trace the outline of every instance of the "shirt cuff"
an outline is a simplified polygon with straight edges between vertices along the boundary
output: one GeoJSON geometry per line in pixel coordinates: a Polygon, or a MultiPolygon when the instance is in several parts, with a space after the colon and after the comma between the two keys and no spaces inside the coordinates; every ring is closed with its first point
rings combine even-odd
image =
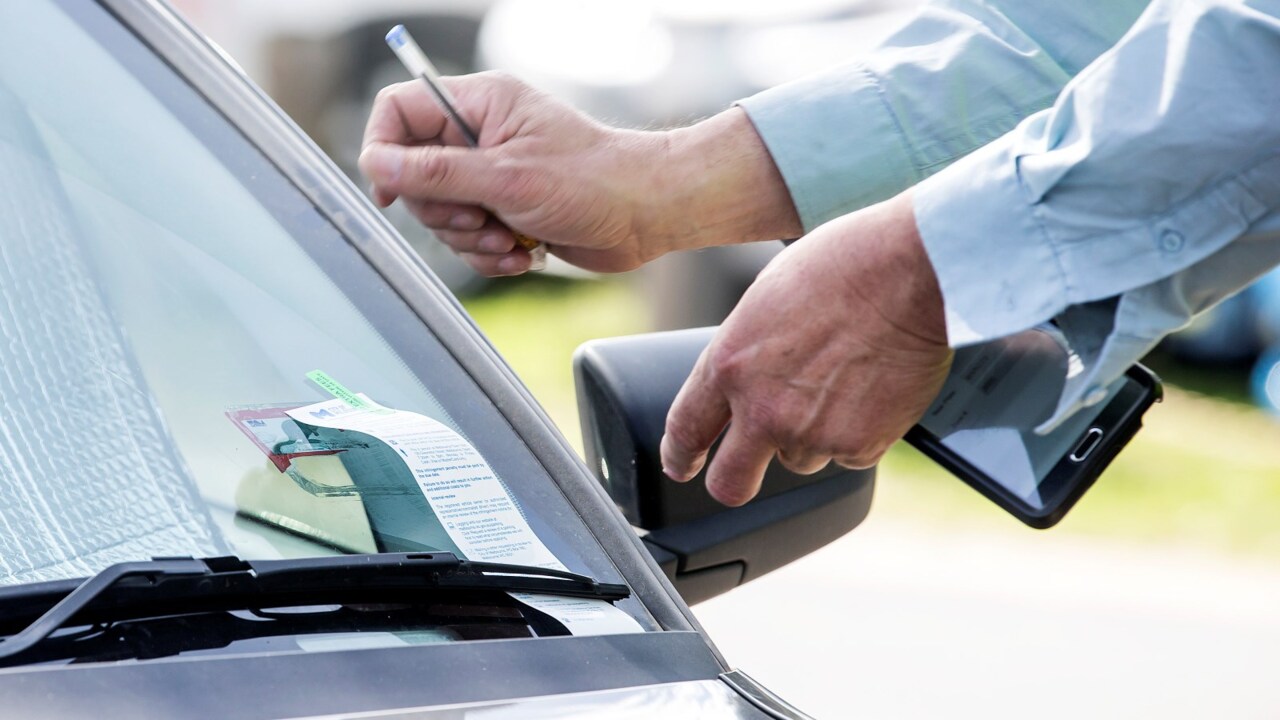
{"type": "Polygon", "coordinates": [[[1047,321],[1066,306],[1067,286],[1062,266],[1019,181],[1012,135],[1005,135],[917,185],[913,197],[917,225],[942,291],[949,344],[955,347],[997,339],[1047,321]]]}
{"type": "Polygon", "coordinates": [[[785,181],[806,233],[827,221],[891,197],[921,178],[912,162],[900,127],[881,95],[876,77],[863,66],[840,68],[767,90],[738,102],[747,113],[785,181]]]}

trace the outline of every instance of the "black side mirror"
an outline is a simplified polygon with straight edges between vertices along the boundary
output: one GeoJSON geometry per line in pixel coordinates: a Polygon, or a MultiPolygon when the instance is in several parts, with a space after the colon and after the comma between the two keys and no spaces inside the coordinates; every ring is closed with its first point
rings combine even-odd
{"type": "Polygon", "coordinates": [[[796,475],[774,462],[766,473],[763,489],[755,499],[740,508],[726,508],[708,495],[702,473],[689,483],[675,483],[663,475],[658,451],[669,407],[716,328],[704,328],[592,341],[581,346],[575,354],[574,367],[586,460],[631,524],[647,532],[642,540],[688,603],[696,603],[732,589],[822,547],[856,527],[869,512],[874,484],[875,470],[851,471],[833,464],[811,476],[796,475]]]}

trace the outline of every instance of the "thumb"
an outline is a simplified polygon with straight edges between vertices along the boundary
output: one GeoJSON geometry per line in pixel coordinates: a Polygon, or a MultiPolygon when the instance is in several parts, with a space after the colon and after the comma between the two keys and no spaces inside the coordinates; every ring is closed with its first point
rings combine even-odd
{"type": "Polygon", "coordinates": [[[379,191],[385,195],[440,202],[444,201],[492,207],[501,189],[491,156],[483,150],[453,146],[406,146],[395,143],[371,142],[362,152],[359,161],[360,169],[379,191]]]}

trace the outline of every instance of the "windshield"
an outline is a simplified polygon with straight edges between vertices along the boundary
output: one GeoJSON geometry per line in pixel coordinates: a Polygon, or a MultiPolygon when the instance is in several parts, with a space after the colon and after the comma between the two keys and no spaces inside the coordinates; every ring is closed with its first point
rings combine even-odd
{"type": "Polygon", "coordinates": [[[0,491],[0,585],[86,576],[112,563],[168,556],[233,554],[258,559],[351,553],[447,550],[471,559],[559,566],[615,583],[621,578],[579,517],[490,400],[326,219],[237,129],[110,15],[92,2],[30,0],[0,5],[0,491]]]}

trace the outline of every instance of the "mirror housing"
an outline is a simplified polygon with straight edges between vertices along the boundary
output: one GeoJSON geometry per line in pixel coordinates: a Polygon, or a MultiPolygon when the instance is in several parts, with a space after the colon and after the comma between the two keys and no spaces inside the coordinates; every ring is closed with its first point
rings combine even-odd
{"type": "Polygon", "coordinates": [[[573,359],[586,462],[632,525],[646,532],[643,541],[688,604],[705,600],[772,571],[827,544],[856,527],[869,512],[874,485],[875,469],[853,471],[833,464],[807,477],[788,471],[775,461],[767,469],[760,495],[740,508],[729,508],[714,500],[705,488],[705,470],[688,483],[676,483],[663,474],[658,450],[669,408],[696,361],[713,336],[715,327],[595,340],[580,346],[573,359]]]}

